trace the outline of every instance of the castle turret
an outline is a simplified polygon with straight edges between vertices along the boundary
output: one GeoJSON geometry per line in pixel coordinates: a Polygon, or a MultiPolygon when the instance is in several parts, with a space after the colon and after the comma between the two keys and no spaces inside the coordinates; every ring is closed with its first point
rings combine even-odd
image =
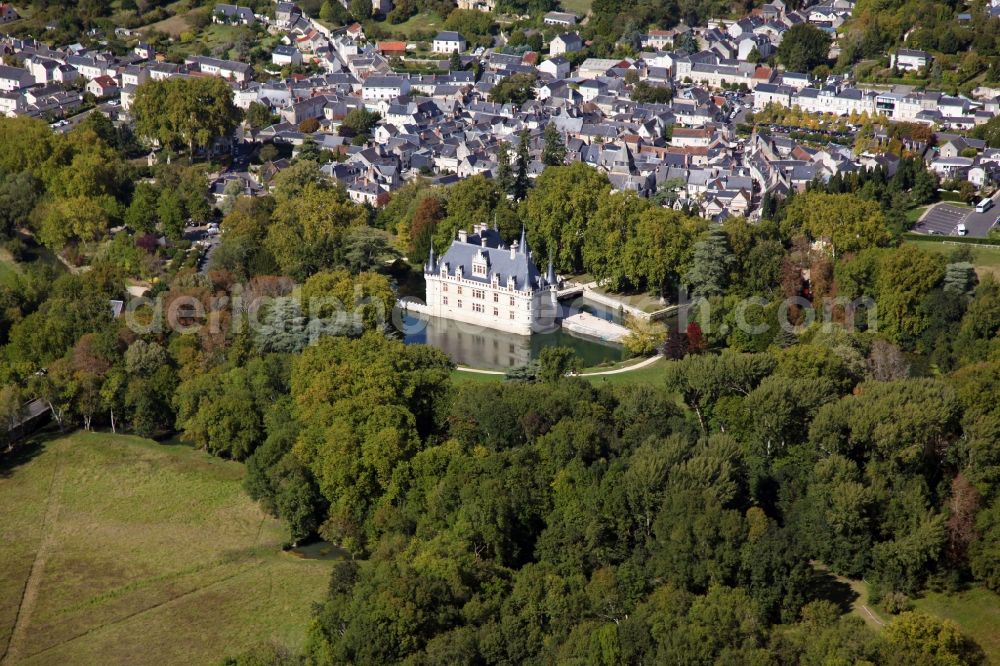
{"type": "Polygon", "coordinates": [[[425,264],[425,272],[430,273],[436,273],[437,269],[435,262],[434,250],[433,245],[431,245],[427,264],[425,264]]]}

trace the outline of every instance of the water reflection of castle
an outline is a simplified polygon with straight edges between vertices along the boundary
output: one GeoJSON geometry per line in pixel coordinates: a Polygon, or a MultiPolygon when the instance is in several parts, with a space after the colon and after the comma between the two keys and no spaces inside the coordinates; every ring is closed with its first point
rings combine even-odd
{"type": "Polygon", "coordinates": [[[524,336],[518,336],[472,324],[434,317],[422,318],[426,326],[424,330],[424,343],[447,351],[457,364],[483,368],[487,367],[500,369],[511,368],[528,364],[532,359],[531,338],[524,336]]]}

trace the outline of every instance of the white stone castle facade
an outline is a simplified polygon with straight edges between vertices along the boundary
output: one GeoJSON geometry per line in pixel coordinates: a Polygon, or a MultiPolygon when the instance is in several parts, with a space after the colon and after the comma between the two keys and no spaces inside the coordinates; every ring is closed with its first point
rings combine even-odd
{"type": "Polygon", "coordinates": [[[472,235],[462,230],[443,257],[436,259],[432,250],[424,269],[427,310],[430,315],[521,335],[551,330],[558,325],[557,281],[551,263],[545,276],[541,275],[533,261],[522,230],[521,240],[505,248],[497,230],[476,224],[472,235]]]}

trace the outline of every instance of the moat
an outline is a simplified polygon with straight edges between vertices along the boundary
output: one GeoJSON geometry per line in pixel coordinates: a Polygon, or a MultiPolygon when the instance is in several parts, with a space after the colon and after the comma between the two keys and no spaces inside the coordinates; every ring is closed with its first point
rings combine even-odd
{"type": "MultiPolygon", "coordinates": [[[[447,352],[457,364],[481,369],[504,370],[526,364],[537,357],[542,349],[548,346],[563,346],[572,348],[587,367],[623,361],[628,355],[620,345],[594,339],[575,336],[559,328],[549,333],[539,333],[529,336],[523,336],[450,320],[410,313],[403,315],[403,338],[406,343],[429,344],[447,352]]],[[[622,315],[605,306],[578,298],[560,304],[563,316],[583,311],[616,323],[622,323],[622,315]]]]}

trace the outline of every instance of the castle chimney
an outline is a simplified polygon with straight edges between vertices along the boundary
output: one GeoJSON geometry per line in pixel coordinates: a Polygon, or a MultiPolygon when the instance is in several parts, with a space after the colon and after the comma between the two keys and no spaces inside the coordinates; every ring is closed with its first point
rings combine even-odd
{"type": "Polygon", "coordinates": [[[458,231],[458,240],[462,243],[468,243],[468,235],[466,229],[462,229],[458,231]]]}

